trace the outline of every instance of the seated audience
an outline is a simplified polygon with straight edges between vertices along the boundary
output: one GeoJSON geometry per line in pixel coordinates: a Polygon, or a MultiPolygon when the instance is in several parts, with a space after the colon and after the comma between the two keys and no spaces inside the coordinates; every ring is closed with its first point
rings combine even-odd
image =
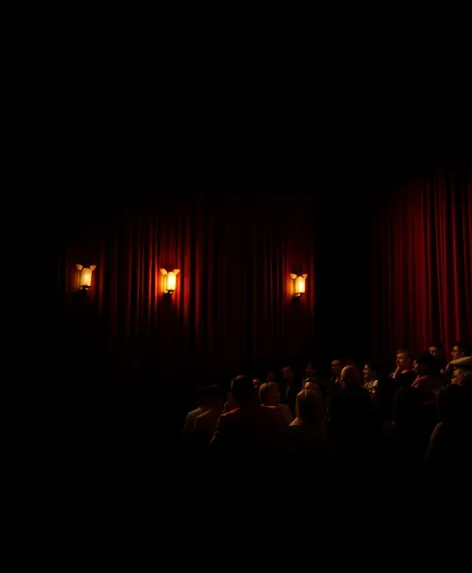
{"type": "Polygon", "coordinates": [[[303,390],[297,395],[296,408],[296,419],[290,424],[288,437],[290,449],[298,451],[314,450],[318,450],[326,447],[326,434],[322,401],[320,393],[309,390],[303,390]]]}
{"type": "Polygon", "coordinates": [[[320,386],[316,381],[310,380],[305,382],[304,381],[303,389],[307,390],[311,390],[316,392],[320,394],[320,396],[322,395],[321,391],[320,386]]]}
{"type": "Polygon", "coordinates": [[[380,444],[380,429],[371,406],[369,392],[362,387],[363,376],[360,370],[353,366],[345,366],[341,373],[341,389],[336,397],[330,413],[330,433],[335,443],[336,450],[341,457],[353,459],[373,455],[380,444]]]}
{"type": "Polygon", "coordinates": [[[466,376],[472,374],[472,357],[465,357],[454,360],[450,363],[453,369],[452,380],[452,384],[457,385],[463,385],[466,376]]]}
{"type": "Polygon", "coordinates": [[[395,381],[395,388],[410,388],[416,377],[416,376],[412,369],[412,362],[408,351],[404,349],[397,350],[396,359],[396,370],[388,377],[395,381]]]}
{"type": "Polygon", "coordinates": [[[449,380],[453,379],[452,378],[454,368],[451,362],[459,359],[465,357],[466,353],[466,345],[461,342],[456,342],[453,346],[451,352],[451,361],[448,363],[443,372],[444,376],[449,380]]]}
{"type": "Polygon", "coordinates": [[[380,366],[371,362],[365,363],[363,371],[338,359],[331,361],[332,379],[324,383],[318,378],[313,362],[307,362],[303,384],[292,366],[283,367],[280,388],[271,372],[267,374],[267,382],[242,375],[234,378],[223,409],[223,394],[217,385],[201,390],[197,408],[187,414],[182,434],[183,442],[200,452],[209,446],[212,452],[226,453],[230,456],[257,454],[257,460],[262,452],[281,452],[285,450],[310,453],[305,458],[310,465],[315,458],[326,468],[332,461],[357,469],[383,460],[394,464],[388,471],[398,468],[408,472],[424,463],[430,468],[441,468],[456,472],[464,469],[472,451],[472,357],[467,356],[464,344],[456,343],[453,347],[450,361],[445,370],[447,378],[441,374],[441,345],[433,344],[413,361],[407,350],[397,350],[396,368],[387,379],[380,376],[380,366]]]}
{"type": "Polygon", "coordinates": [[[329,413],[336,398],[341,389],[341,373],[343,368],[345,364],[340,358],[332,360],[331,365],[331,371],[332,375],[329,380],[325,398],[326,404],[326,408],[329,413]]]}
{"type": "Polygon", "coordinates": [[[340,388],[341,380],[341,373],[343,368],[345,364],[340,358],[332,360],[331,364],[331,368],[332,376],[330,380],[331,384],[337,384],[340,388]]]}
{"type": "Polygon", "coordinates": [[[218,386],[214,385],[208,389],[206,396],[206,406],[209,409],[198,415],[195,420],[193,434],[193,447],[202,447],[208,445],[215,431],[218,420],[223,408],[223,394],[221,390],[218,386]]]}
{"type": "Polygon", "coordinates": [[[230,412],[221,414],[219,418],[215,433],[211,442],[211,447],[213,451],[231,454],[237,453],[241,454],[264,450],[272,451],[283,448],[287,431],[285,422],[278,409],[263,407],[258,403],[252,380],[246,376],[240,375],[233,380],[231,384],[232,400],[236,408],[230,412]]]}
{"type": "Polygon", "coordinates": [[[378,376],[379,366],[371,362],[369,362],[364,365],[363,373],[364,379],[364,388],[370,393],[371,399],[374,403],[376,397],[379,385],[379,378],[378,376]]]}
{"type": "Polygon", "coordinates": [[[298,379],[292,366],[285,366],[282,370],[282,378],[283,380],[280,386],[281,402],[288,405],[293,415],[295,411],[296,396],[301,389],[301,380],[298,379]]]}
{"type": "Polygon", "coordinates": [[[256,395],[259,395],[259,390],[263,383],[259,378],[255,378],[253,379],[253,383],[256,393],[256,395]]]}
{"type": "Polygon", "coordinates": [[[324,380],[320,377],[317,374],[314,361],[307,362],[307,365],[305,371],[306,376],[304,380],[302,389],[310,389],[321,392],[324,401],[326,400],[326,396],[328,388],[328,386],[324,380]]]}
{"type": "Polygon", "coordinates": [[[441,358],[442,349],[442,345],[440,344],[434,343],[429,345],[428,349],[428,353],[432,356],[437,359],[441,358]]]}
{"type": "Polygon", "coordinates": [[[260,387],[259,392],[259,401],[263,406],[268,407],[277,408],[281,413],[286,421],[287,425],[291,423],[293,419],[293,417],[289,407],[285,404],[280,404],[280,394],[278,384],[273,382],[266,382],[260,387]]]}
{"type": "Polygon", "coordinates": [[[444,360],[443,353],[443,349],[441,344],[437,343],[432,343],[434,344],[430,344],[428,348],[428,352],[435,360],[440,366],[440,370],[443,370],[446,366],[446,361],[444,360]]]}
{"type": "Polygon", "coordinates": [[[432,355],[428,353],[424,353],[417,357],[414,362],[414,371],[417,376],[411,387],[419,390],[423,398],[423,402],[426,404],[435,404],[440,389],[444,384],[444,377],[441,375],[440,370],[439,363],[435,361],[432,355]]]}

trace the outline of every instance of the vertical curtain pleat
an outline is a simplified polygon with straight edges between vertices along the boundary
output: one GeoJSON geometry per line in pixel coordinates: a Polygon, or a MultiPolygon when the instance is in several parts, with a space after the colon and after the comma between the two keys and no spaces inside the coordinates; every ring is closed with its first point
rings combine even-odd
{"type": "Polygon", "coordinates": [[[375,298],[372,307],[374,330],[374,352],[385,360],[391,360],[396,347],[405,346],[414,351],[421,351],[434,341],[441,341],[448,350],[456,340],[470,340],[472,336],[472,310],[471,306],[472,268],[471,244],[472,236],[472,189],[471,184],[472,174],[454,177],[448,174],[442,173],[411,181],[379,203],[376,226],[372,239],[379,243],[381,247],[374,251],[373,270],[375,298]]]}

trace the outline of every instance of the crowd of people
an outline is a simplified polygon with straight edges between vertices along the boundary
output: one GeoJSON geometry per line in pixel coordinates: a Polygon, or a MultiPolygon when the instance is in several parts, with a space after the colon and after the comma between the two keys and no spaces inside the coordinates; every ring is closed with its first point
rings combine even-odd
{"type": "Polygon", "coordinates": [[[367,361],[361,370],[352,360],[334,359],[331,363],[331,377],[319,376],[313,362],[307,363],[302,377],[289,365],[283,367],[278,378],[272,371],[263,379],[240,375],[231,381],[231,390],[225,395],[219,386],[206,387],[200,394],[198,407],[187,414],[182,434],[182,445],[187,451],[212,453],[231,456],[267,452],[301,452],[311,459],[351,461],[355,463],[386,460],[391,463],[435,467],[467,466],[472,450],[472,357],[470,348],[459,342],[453,345],[450,362],[443,359],[440,345],[433,344],[425,351],[413,357],[405,348],[396,352],[396,370],[385,376],[380,365],[367,361]]]}

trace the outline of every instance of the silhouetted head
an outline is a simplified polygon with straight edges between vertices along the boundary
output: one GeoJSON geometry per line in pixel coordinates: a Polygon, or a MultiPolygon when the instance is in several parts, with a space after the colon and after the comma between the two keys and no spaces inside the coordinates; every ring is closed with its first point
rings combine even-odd
{"type": "Polygon", "coordinates": [[[305,370],[306,374],[307,377],[314,378],[316,375],[316,371],[315,366],[313,361],[309,361],[311,362],[308,362],[305,370]]]}
{"type": "Polygon", "coordinates": [[[280,394],[278,384],[273,382],[266,382],[260,387],[259,392],[259,399],[262,404],[268,406],[276,406],[280,399],[280,394]]]}
{"type": "Polygon", "coordinates": [[[242,407],[247,406],[253,404],[256,400],[256,394],[252,380],[248,376],[240,375],[232,380],[231,384],[231,388],[232,396],[234,401],[238,407],[242,407]]]}
{"type": "Polygon", "coordinates": [[[360,370],[354,366],[350,365],[343,368],[341,374],[341,385],[346,388],[351,388],[361,386],[363,381],[363,376],[360,370]]]}
{"type": "Polygon", "coordinates": [[[442,351],[442,345],[438,343],[434,343],[429,345],[428,349],[428,353],[432,356],[437,359],[440,358],[442,351]]]}
{"type": "Polygon", "coordinates": [[[399,349],[396,354],[396,365],[400,370],[401,371],[406,371],[411,369],[411,359],[408,350],[404,349],[399,349]]]}
{"type": "Polygon", "coordinates": [[[331,365],[331,370],[333,375],[337,378],[339,378],[341,374],[342,369],[344,365],[344,363],[340,358],[332,360],[331,365]]]}
{"type": "Polygon", "coordinates": [[[311,424],[316,424],[321,421],[323,414],[323,409],[321,397],[318,393],[311,390],[307,390],[305,389],[298,393],[296,400],[296,416],[301,422],[311,424]]]}
{"type": "Polygon", "coordinates": [[[259,390],[263,383],[261,379],[257,378],[254,378],[253,381],[254,388],[256,392],[257,396],[259,394],[259,390]]]}
{"type": "Polygon", "coordinates": [[[373,362],[368,362],[364,364],[363,375],[364,379],[366,382],[370,381],[375,380],[378,378],[380,370],[380,366],[377,364],[373,362]]]}
{"type": "Polygon", "coordinates": [[[313,380],[307,380],[309,381],[305,382],[303,389],[308,390],[312,390],[316,392],[318,392],[319,388],[317,382],[313,380]]]}
{"type": "Polygon", "coordinates": [[[457,342],[453,345],[451,353],[451,360],[457,360],[465,356],[465,345],[461,342],[457,342]]]}
{"type": "Polygon", "coordinates": [[[285,382],[289,384],[293,382],[295,375],[295,374],[294,370],[292,366],[288,365],[289,366],[284,366],[282,369],[282,376],[285,382]]]}
{"type": "Polygon", "coordinates": [[[435,362],[433,356],[428,352],[418,355],[414,361],[414,369],[415,373],[419,376],[424,376],[433,374],[435,362]]]}

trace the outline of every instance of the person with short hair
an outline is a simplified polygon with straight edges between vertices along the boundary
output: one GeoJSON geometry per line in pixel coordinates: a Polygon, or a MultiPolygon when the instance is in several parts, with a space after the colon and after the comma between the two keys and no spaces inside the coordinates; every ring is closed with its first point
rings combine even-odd
{"type": "Polygon", "coordinates": [[[336,358],[331,361],[331,371],[332,375],[329,380],[327,389],[326,394],[326,409],[329,414],[335,401],[337,396],[341,389],[341,373],[345,363],[342,359],[336,358]]]}
{"type": "Polygon", "coordinates": [[[380,446],[380,428],[374,414],[369,393],[363,386],[363,374],[356,366],[348,365],[341,370],[341,389],[335,400],[330,413],[330,434],[334,440],[338,454],[342,458],[354,461],[360,457],[367,459],[375,454],[380,446]]]}
{"type": "Polygon", "coordinates": [[[454,367],[452,364],[452,361],[456,361],[466,356],[466,345],[461,342],[457,342],[453,344],[451,352],[451,360],[446,366],[443,372],[444,376],[449,380],[451,380],[453,375],[454,367]]]}
{"type": "Polygon", "coordinates": [[[262,380],[258,378],[253,378],[253,384],[257,395],[259,395],[259,392],[260,388],[263,384],[262,380]]]}
{"type": "Polygon", "coordinates": [[[437,359],[441,359],[442,349],[442,345],[438,343],[433,343],[428,346],[428,353],[432,356],[437,359]]]}
{"type": "Polygon", "coordinates": [[[211,450],[215,452],[228,453],[248,454],[255,451],[272,451],[283,448],[286,432],[286,424],[279,410],[261,406],[258,402],[252,379],[244,375],[240,375],[231,381],[232,401],[235,407],[232,411],[220,415],[216,429],[211,442],[211,450]]]}
{"type": "Polygon", "coordinates": [[[396,355],[396,370],[390,374],[389,378],[396,381],[396,388],[407,388],[411,386],[416,377],[415,373],[412,370],[412,361],[408,350],[404,349],[398,349],[396,355]]]}
{"type": "Polygon", "coordinates": [[[294,415],[295,408],[296,397],[301,388],[301,380],[296,375],[294,367],[291,365],[287,365],[282,368],[282,381],[280,385],[281,402],[287,405],[294,415]]]}
{"type": "Polygon", "coordinates": [[[306,376],[303,381],[302,389],[311,389],[315,391],[322,392],[321,386],[317,378],[317,374],[316,370],[314,366],[314,362],[308,362],[305,370],[306,376]]]}
{"type": "Polygon", "coordinates": [[[422,395],[424,404],[435,404],[440,390],[444,383],[444,378],[440,373],[439,365],[431,354],[427,352],[420,355],[414,361],[415,364],[414,371],[417,376],[411,387],[419,390],[422,395]]]}
{"type": "Polygon", "coordinates": [[[326,432],[324,418],[324,413],[321,394],[312,390],[304,390],[297,395],[296,406],[296,417],[289,427],[289,447],[295,451],[318,450],[326,446],[326,432]]]}
{"type": "Polygon", "coordinates": [[[447,363],[444,359],[443,354],[443,348],[441,344],[437,342],[438,343],[433,343],[428,346],[428,353],[433,357],[435,361],[440,367],[440,372],[446,367],[447,363]]]}
{"type": "Polygon", "coordinates": [[[286,421],[287,425],[291,423],[293,419],[293,417],[289,407],[285,404],[280,403],[280,394],[278,384],[274,382],[267,382],[262,384],[259,390],[259,400],[261,404],[265,407],[269,407],[278,409],[281,413],[286,421]]]}
{"type": "Polygon", "coordinates": [[[342,370],[345,365],[344,361],[338,358],[331,360],[331,368],[332,376],[331,381],[336,384],[340,384],[341,374],[342,370]]]}

